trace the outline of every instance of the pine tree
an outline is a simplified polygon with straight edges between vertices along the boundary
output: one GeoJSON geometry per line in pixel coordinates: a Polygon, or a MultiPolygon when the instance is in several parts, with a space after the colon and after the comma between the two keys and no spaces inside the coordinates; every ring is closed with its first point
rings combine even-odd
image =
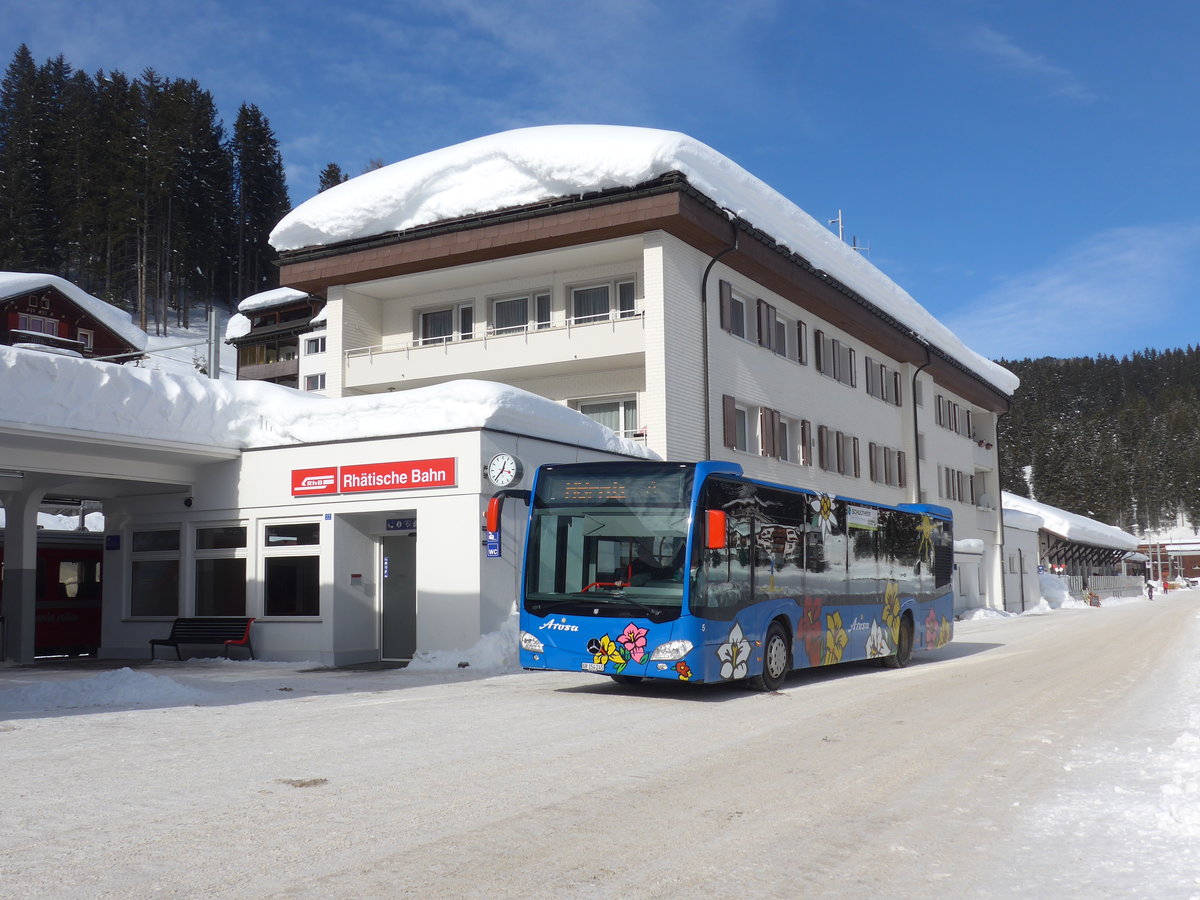
{"type": "Polygon", "coordinates": [[[342,183],[348,180],[348,176],[344,174],[338,164],[331,162],[324,167],[319,176],[318,189],[318,193],[342,183]]]}
{"type": "Polygon", "coordinates": [[[282,160],[275,136],[266,118],[254,104],[242,104],[236,119],[232,144],[234,167],[234,198],[237,241],[237,296],[244,297],[278,285],[278,274],[274,264],[277,257],[268,240],[270,232],[290,208],[282,160]]]}
{"type": "Polygon", "coordinates": [[[48,205],[51,195],[48,172],[46,123],[44,119],[46,95],[43,79],[27,46],[22,44],[16,52],[0,85],[0,268],[33,271],[55,272],[59,263],[55,251],[55,227],[53,211],[48,205]]]}

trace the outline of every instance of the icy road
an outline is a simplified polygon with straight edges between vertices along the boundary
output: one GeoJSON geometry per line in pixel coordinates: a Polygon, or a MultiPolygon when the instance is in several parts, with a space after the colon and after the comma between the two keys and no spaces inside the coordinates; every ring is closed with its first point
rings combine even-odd
{"type": "Polygon", "coordinates": [[[118,672],[0,669],[0,891],[10,897],[774,897],[1200,897],[1200,592],[1182,592],[1108,607],[960,623],[954,643],[896,672],[861,663],[792,677],[778,694],[759,694],[735,687],[623,686],[582,674],[425,675],[402,672],[309,672],[278,664],[157,663],[118,672]],[[170,687],[151,708],[104,705],[102,685],[133,677],[170,687]],[[78,689],[77,708],[54,706],[54,690],[78,689]]]}

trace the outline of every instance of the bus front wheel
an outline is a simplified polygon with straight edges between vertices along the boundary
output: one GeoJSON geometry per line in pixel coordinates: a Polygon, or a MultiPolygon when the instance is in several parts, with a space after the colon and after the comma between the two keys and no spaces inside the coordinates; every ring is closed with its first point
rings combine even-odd
{"type": "Polygon", "coordinates": [[[763,669],[761,674],[750,678],[750,688],[763,691],[777,691],[783,684],[790,667],[790,649],[785,631],[779,622],[773,622],[769,627],[763,643],[763,669]]]}
{"type": "Polygon", "coordinates": [[[911,616],[905,615],[901,620],[896,650],[894,654],[883,658],[884,665],[891,668],[903,668],[911,661],[913,642],[913,622],[911,616]]]}

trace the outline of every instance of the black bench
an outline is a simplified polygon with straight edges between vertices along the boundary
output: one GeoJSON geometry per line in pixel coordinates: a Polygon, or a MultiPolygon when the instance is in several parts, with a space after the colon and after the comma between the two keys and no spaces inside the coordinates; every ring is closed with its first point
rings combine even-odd
{"type": "Polygon", "coordinates": [[[155,646],[160,645],[174,646],[178,658],[182,659],[179,645],[223,645],[225,658],[229,657],[229,646],[243,646],[249,651],[250,659],[254,658],[250,634],[251,625],[255,619],[251,617],[178,617],[174,621],[168,638],[150,640],[151,657],[155,659],[155,646]]]}

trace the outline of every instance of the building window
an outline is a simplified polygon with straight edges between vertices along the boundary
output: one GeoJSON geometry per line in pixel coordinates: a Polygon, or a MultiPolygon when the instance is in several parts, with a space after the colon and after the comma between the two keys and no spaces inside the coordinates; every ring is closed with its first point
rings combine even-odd
{"type": "Polygon", "coordinates": [[[425,310],[418,313],[417,328],[418,339],[415,343],[420,345],[444,343],[456,340],[466,340],[473,337],[474,325],[473,306],[469,301],[442,308],[425,310]]]}
{"type": "Polygon", "coordinates": [[[725,331],[742,338],[746,338],[746,305],[743,300],[733,295],[731,283],[722,280],[719,284],[720,294],[720,327],[725,331]]]}
{"type": "Polygon", "coordinates": [[[851,387],[856,387],[855,351],[847,345],[818,329],[814,334],[814,343],[815,365],[821,373],[851,387]]]}
{"type": "Polygon", "coordinates": [[[774,349],[776,337],[776,327],[778,320],[776,307],[759,298],[756,305],[757,309],[757,341],[759,345],[767,349],[774,349]]]}
{"type": "Polygon", "coordinates": [[[869,469],[870,477],[873,482],[885,484],[895,487],[904,487],[906,483],[905,458],[904,452],[871,442],[869,446],[869,469]]]}
{"type": "Polygon", "coordinates": [[[266,525],[263,532],[264,616],[316,616],[320,614],[319,595],[320,557],[316,550],[320,543],[320,526],[318,521],[286,524],[266,525]]]}
{"type": "Polygon", "coordinates": [[[551,293],[536,293],[497,299],[492,301],[490,334],[503,334],[520,333],[528,330],[531,323],[530,317],[532,312],[534,328],[545,329],[551,327],[551,293]]]}
{"type": "Polygon", "coordinates": [[[637,316],[634,280],[623,279],[612,282],[572,288],[570,292],[571,302],[571,315],[574,322],[578,324],[603,320],[610,318],[613,311],[612,296],[617,296],[616,313],[618,317],[625,318],[637,316]]]}
{"type": "Polygon", "coordinates": [[[818,465],[824,470],[855,478],[860,477],[859,442],[856,437],[821,425],[818,430],[818,465]]]}
{"type": "Polygon", "coordinates": [[[975,504],[975,476],[947,467],[939,466],[938,471],[939,496],[943,499],[966,503],[975,504]]]}
{"type": "Polygon", "coordinates": [[[789,330],[786,321],[777,318],[775,324],[775,336],[773,349],[776,354],[784,357],[788,357],[788,334],[789,330]]]}
{"type": "Polygon", "coordinates": [[[956,402],[950,400],[941,394],[936,394],[935,420],[937,424],[960,435],[971,437],[973,433],[972,414],[970,410],[959,406],[956,402]]]}
{"type": "Polygon", "coordinates": [[[492,334],[503,334],[516,333],[525,331],[529,323],[529,300],[527,296],[493,301],[492,312],[492,334]]]}
{"type": "Polygon", "coordinates": [[[640,435],[636,397],[608,399],[582,400],[574,402],[572,406],[585,416],[612,430],[622,437],[632,438],[640,435]]]}
{"type": "Polygon", "coordinates": [[[866,387],[868,394],[890,404],[898,406],[902,405],[901,385],[899,372],[868,356],[865,360],[866,387]]]}
{"type": "Polygon", "coordinates": [[[324,390],[326,386],[326,377],[325,373],[305,375],[305,382],[304,389],[307,391],[317,391],[324,390]]]}
{"type": "Polygon", "coordinates": [[[87,329],[79,328],[77,331],[77,338],[84,348],[89,351],[94,349],[94,331],[87,329]]]}
{"type": "Polygon", "coordinates": [[[134,617],[173,617],[179,615],[180,535],[177,528],[133,532],[131,544],[131,578],[130,615],[134,617]]]}
{"type": "Polygon", "coordinates": [[[729,395],[724,395],[722,399],[723,417],[723,444],[728,448],[745,452],[749,452],[750,421],[751,421],[749,408],[737,405],[735,398],[729,395]]]}
{"type": "Polygon", "coordinates": [[[18,314],[18,329],[24,331],[49,335],[57,337],[59,324],[58,320],[36,315],[18,314]]]}
{"type": "Polygon", "coordinates": [[[312,355],[321,354],[326,352],[326,336],[306,339],[305,344],[305,351],[306,355],[312,355]]]}
{"type": "Polygon", "coordinates": [[[247,527],[242,525],[197,528],[195,543],[195,616],[246,616],[246,603],[247,527]]]}

